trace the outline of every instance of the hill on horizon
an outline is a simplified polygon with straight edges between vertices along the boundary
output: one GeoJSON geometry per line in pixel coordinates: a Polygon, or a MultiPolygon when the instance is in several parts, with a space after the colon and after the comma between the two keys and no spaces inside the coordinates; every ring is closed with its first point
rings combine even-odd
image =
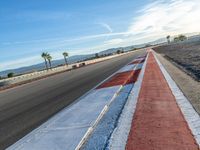
{"type": "MultiPolygon", "coordinates": [[[[45,69],[45,65],[44,62],[33,65],[17,68],[5,70],[4,71],[0,71],[0,76],[2,77],[6,77],[8,73],[12,72],[16,75],[22,74],[30,72],[37,71],[45,69]]],[[[107,55],[112,53],[116,53],[117,51],[118,50],[129,51],[135,48],[141,48],[146,46],[147,45],[153,45],[161,43],[165,43],[166,42],[166,38],[161,38],[154,41],[142,44],[127,46],[128,47],[123,47],[111,48],[97,53],[100,55],[107,55]]],[[[68,58],[68,62],[69,64],[84,60],[89,59],[93,57],[95,57],[95,53],[93,54],[79,55],[71,56],[68,58]]],[[[197,39],[200,37],[200,33],[185,33],[185,35],[189,37],[193,40],[197,39]]],[[[60,59],[58,60],[53,60],[52,63],[52,67],[55,67],[64,64],[64,59],[60,59]]],[[[172,39],[174,37],[173,35],[172,39]]]]}
{"type": "MultiPolygon", "coordinates": [[[[5,70],[0,72],[0,76],[2,77],[6,77],[8,73],[12,72],[16,75],[32,72],[41,70],[45,69],[45,65],[43,61],[42,63],[40,63],[33,65],[22,67],[11,69],[5,70]]],[[[67,58],[69,64],[70,64],[81,61],[95,57],[95,52],[94,54],[78,55],[71,56],[67,58]]],[[[118,51],[116,50],[122,49],[122,47],[118,47],[120,48],[113,48],[102,51],[98,53],[100,56],[103,55],[107,55],[112,53],[116,53],[118,51]]],[[[52,67],[54,67],[65,64],[64,59],[60,59],[56,60],[52,60],[52,67]]],[[[133,46],[131,46],[123,48],[124,51],[132,50],[130,49],[132,48],[133,50],[133,46]]]]}
{"type": "MultiPolygon", "coordinates": [[[[33,65],[29,66],[21,67],[18,68],[5,70],[0,72],[0,76],[2,77],[6,77],[8,73],[12,72],[16,75],[37,71],[45,69],[45,65],[43,61],[42,63],[40,63],[33,65]]],[[[79,55],[71,56],[67,59],[69,64],[84,60],[95,56],[94,54],[90,54],[86,55],[79,55]]],[[[52,67],[54,67],[65,64],[64,59],[60,59],[56,60],[52,60],[52,67]]]]}
{"type": "MultiPolygon", "coordinates": [[[[0,72],[0,76],[2,77],[6,77],[8,73],[12,72],[16,75],[27,73],[35,71],[37,71],[45,69],[45,65],[44,62],[33,65],[11,69],[5,70],[0,72]]],[[[127,51],[131,50],[135,48],[139,48],[145,46],[145,44],[141,44],[141,45],[130,46],[124,47],[112,48],[99,52],[98,51],[99,56],[103,55],[107,55],[110,54],[115,53],[119,50],[127,51]]],[[[81,61],[95,57],[95,53],[93,54],[79,55],[71,56],[67,58],[69,64],[70,64],[81,61]]],[[[55,67],[60,65],[65,64],[64,59],[60,59],[58,60],[52,60],[52,67],[55,67]]]]}

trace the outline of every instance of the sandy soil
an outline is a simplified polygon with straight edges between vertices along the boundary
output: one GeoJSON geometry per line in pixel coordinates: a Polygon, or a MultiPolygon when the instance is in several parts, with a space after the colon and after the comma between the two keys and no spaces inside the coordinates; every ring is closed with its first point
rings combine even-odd
{"type": "Polygon", "coordinates": [[[194,78],[195,80],[200,81],[200,39],[199,41],[191,42],[187,42],[183,43],[173,44],[161,46],[154,48],[154,49],[156,52],[161,54],[166,58],[172,62],[173,62],[180,68],[194,78]]]}
{"type": "Polygon", "coordinates": [[[186,74],[183,70],[180,69],[168,60],[165,58],[161,56],[163,55],[157,54],[157,56],[158,58],[165,68],[169,73],[173,79],[182,91],[189,100],[197,112],[200,114],[200,82],[197,81],[193,79],[190,75],[186,74]]]}

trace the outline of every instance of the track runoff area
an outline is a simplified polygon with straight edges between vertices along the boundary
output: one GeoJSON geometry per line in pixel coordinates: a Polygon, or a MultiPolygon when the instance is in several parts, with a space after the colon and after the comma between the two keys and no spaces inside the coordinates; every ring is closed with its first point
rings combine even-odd
{"type": "Polygon", "coordinates": [[[137,58],[114,74],[109,78],[100,84],[78,100],[71,106],[66,108],[50,119],[45,123],[8,148],[10,150],[27,150],[44,149],[53,150],[58,149],[62,150],[85,149],[109,149],[118,150],[116,149],[141,150],[151,149],[158,150],[175,150],[179,149],[184,150],[198,150],[200,143],[200,118],[192,106],[179,89],[166,71],[157,59],[153,51],[149,49],[146,54],[137,58]]]}

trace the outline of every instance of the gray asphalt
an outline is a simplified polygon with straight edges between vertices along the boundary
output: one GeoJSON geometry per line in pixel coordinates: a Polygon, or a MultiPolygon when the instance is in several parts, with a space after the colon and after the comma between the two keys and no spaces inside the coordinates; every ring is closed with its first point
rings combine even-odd
{"type": "Polygon", "coordinates": [[[63,108],[67,106],[73,102],[78,98],[88,91],[132,60],[139,55],[144,54],[144,51],[139,51],[115,58],[102,62],[77,69],[67,72],[59,74],[43,79],[4,91],[0,92],[0,149],[4,149],[15,142],[28,133],[44,122],[50,117],[63,108]]]}

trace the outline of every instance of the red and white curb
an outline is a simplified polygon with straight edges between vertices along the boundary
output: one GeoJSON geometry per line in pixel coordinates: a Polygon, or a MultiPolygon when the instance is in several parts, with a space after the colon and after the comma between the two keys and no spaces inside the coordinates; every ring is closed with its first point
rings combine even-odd
{"type": "Polygon", "coordinates": [[[150,50],[148,57],[144,75],[141,87],[136,108],[134,115],[132,119],[132,123],[127,142],[126,147],[127,150],[133,150],[153,149],[158,150],[162,149],[171,150],[181,149],[181,150],[185,149],[198,150],[199,147],[194,138],[184,117],[168,84],[152,52],[150,50]]]}
{"type": "Polygon", "coordinates": [[[93,130],[101,118],[106,112],[110,104],[114,99],[120,91],[123,86],[124,85],[135,82],[138,78],[130,78],[133,73],[139,74],[141,67],[140,63],[144,60],[142,58],[135,61],[131,62],[131,64],[124,67],[118,72],[113,75],[107,80],[92,90],[82,97],[75,103],[69,107],[66,108],[51,118],[46,122],[18,141],[7,149],[10,150],[29,150],[44,149],[53,150],[58,149],[60,150],[65,149],[69,150],[80,149],[80,148],[89,135],[93,130]]]}
{"type": "Polygon", "coordinates": [[[182,92],[171,77],[164,67],[157,58],[155,54],[155,52],[153,52],[154,56],[155,57],[158,64],[166,80],[172,91],[173,95],[174,95],[177,102],[182,112],[184,117],[187,122],[194,137],[200,148],[200,117],[198,113],[195,110],[189,101],[184,95],[182,92]]]}
{"type": "Polygon", "coordinates": [[[119,119],[117,128],[114,131],[110,139],[109,144],[109,149],[114,150],[121,150],[125,149],[126,145],[126,144],[131,126],[132,120],[132,118],[134,114],[136,107],[137,101],[139,94],[142,82],[147,61],[148,57],[148,54],[145,61],[138,79],[135,83],[133,89],[132,89],[127,101],[121,115],[119,119]]]}
{"type": "MultiPolygon", "coordinates": [[[[127,141],[129,134],[133,117],[135,112],[137,101],[138,101],[138,97],[142,83],[143,78],[148,58],[148,55],[147,58],[145,62],[138,80],[135,84],[134,88],[133,88],[131,93],[122,113],[118,122],[118,126],[117,127],[113,133],[109,142],[109,149],[114,150],[121,150],[126,149],[127,141]]],[[[171,90],[175,98],[177,103],[180,108],[185,119],[192,133],[194,138],[199,146],[200,146],[200,117],[191,104],[181,91],[173,80],[163,66],[159,61],[154,54],[154,55],[159,66],[171,90]]]]}
{"type": "Polygon", "coordinates": [[[142,61],[147,57],[145,57],[133,65],[131,64],[136,61],[135,60],[122,68],[114,74],[114,75],[104,82],[97,87],[96,90],[101,89],[106,89],[106,90],[110,87],[111,87],[115,86],[120,85],[120,89],[119,90],[112,99],[104,108],[98,118],[95,122],[86,133],[76,148],[76,150],[82,149],[81,148],[87,140],[90,135],[93,131],[96,126],[100,120],[107,111],[108,110],[110,105],[123,87],[124,86],[128,84],[132,84],[132,83],[136,82],[137,78],[137,75],[140,73],[141,69],[141,65],[142,61]],[[133,74],[135,74],[136,75],[132,78],[133,74]],[[132,80],[129,80],[130,77],[132,80]]]}

